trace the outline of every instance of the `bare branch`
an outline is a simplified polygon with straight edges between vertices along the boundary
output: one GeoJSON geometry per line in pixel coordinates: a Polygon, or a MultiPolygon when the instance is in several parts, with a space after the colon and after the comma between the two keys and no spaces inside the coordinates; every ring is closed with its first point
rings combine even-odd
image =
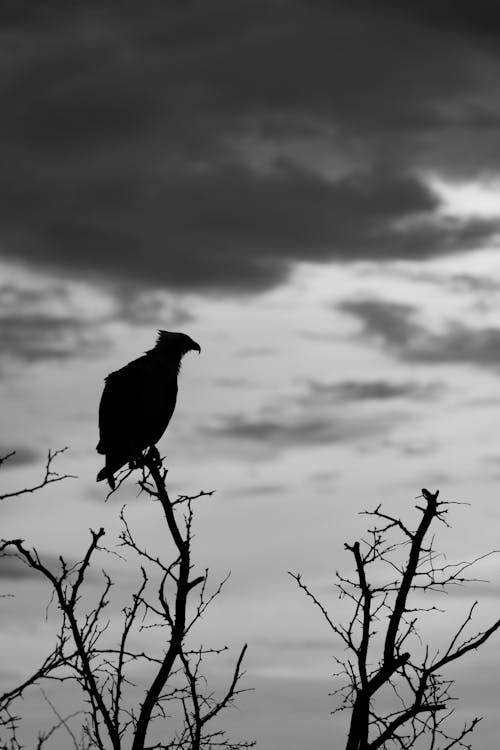
{"type": "MultiPolygon", "coordinates": [[[[49,450],[46,461],[44,475],[40,483],[31,487],[18,490],[8,493],[0,494],[0,500],[3,500],[35,492],[50,484],[72,478],[78,478],[74,475],[68,474],[59,474],[52,469],[53,461],[61,454],[68,450],[68,446],[54,451],[49,450]]],[[[0,467],[11,457],[15,455],[15,451],[13,451],[0,459],[0,467]]]]}

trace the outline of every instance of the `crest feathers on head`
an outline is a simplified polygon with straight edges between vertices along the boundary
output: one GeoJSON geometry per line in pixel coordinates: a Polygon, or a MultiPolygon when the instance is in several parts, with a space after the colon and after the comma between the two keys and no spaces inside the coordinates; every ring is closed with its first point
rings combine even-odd
{"type": "Polygon", "coordinates": [[[161,329],[158,329],[157,334],[156,345],[158,346],[163,344],[166,343],[170,336],[169,332],[166,331],[161,329]]]}
{"type": "Polygon", "coordinates": [[[187,335],[183,333],[166,331],[159,328],[155,347],[156,351],[157,349],[171,353],[179,353],[182,355],[191,350],[195,350],[200,352],[200,346],[187,335]]]}

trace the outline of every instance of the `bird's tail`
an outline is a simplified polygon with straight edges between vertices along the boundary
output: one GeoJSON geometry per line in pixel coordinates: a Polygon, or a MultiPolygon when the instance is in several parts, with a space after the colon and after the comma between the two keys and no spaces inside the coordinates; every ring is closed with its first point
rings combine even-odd
{"type": "Polygon", "coordinates": [[[110,487],[113,491],[115,488],[115,482],[113,472],[108,466],[104,466],[98,473],[96,479],[97,482],[102,481],[105,479],[107,480],[110,487]]]}

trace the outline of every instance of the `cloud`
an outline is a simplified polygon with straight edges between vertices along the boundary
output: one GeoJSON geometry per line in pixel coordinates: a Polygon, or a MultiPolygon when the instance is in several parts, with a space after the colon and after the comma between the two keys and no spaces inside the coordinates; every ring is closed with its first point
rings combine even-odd
{"type": "Polygon", "coordinates": [[[339,305],[339,309],[352,315],[360,321],[362,327],[361,337],[376,341],[402,360],[429,364],[467,364],[500,370],[500,328],[493,327],[473,328],[456,321],[448,322],[445,330],[436,334],[417,321],[418,309],[414,306],[376,299],[344,301],[339,305]]]}
{"type": "Polygon", "coordinates": [[[0,444],[0,459],[5,459],[9,454],[9,458],[1,463],[1,470],[12,467],[11,468],[29,465],[38,462],[40,459],[41,454],[37,451],[28,446],[24,446],[6,445],[0,444]]]}
{"type": "Polygon", "coordinates": [[[483,296],[490,294],[497,294],[500,290],[500,281],[492,277],[463,273],[461,274],[454,274],[449,278],[448,282],[452,289],[468,292],[475,292],[483,296]]]}
{"type": "Polygon", "coordinates": [[[437,383],[421,384],[415,381],[402,381],[398,382],[378,379],[380,380],[349,380],[332,383],[323,383],[312,381],[308,384],[308,391],[301,399],[303,404],[311,404],[315,406],[341,403],[365,401],[386,401],[394,399],[408,399],[425,400],[430,399],[437,395],[442,387],[437,383]]]}
{"type": "Polygon", "coordinates": [[[5,579],[9,580],[16,579],[28,579],[39,578],[40,574],[32,570],[17,557],[14,555],[0,555],[0,579],[5,579]]]}
{"type": "Polygon", "coordinates": [[[337,443],[354,443],[385,434],[400,422],[402,416],[395,414],[389,414],[366,417],[320,416],[305,413],[295,416],[248,418],[241,415],[235,415],[219,419],[219,423],[202,429],[205,433],[213,437],[241,441],[260,446],[265,452],[326,445],[337,443]]]}
{"type": "Polygon", "coordinates": [[[437,221],[438,200],[419,175],[430,153],[452,170],[466,161],[469,170],[482,159],[493,168],[500,139],[497,127],[485,132],[485,118],[497,118],[492,91],[496,62],[437,26],[427,27],[387,4],[308,3],[216,0],[215,5],[152,2],[139,11],[133,4],[87,2],[82,4],[22,2],[1,7],[4,77],[0,131],[1,184],[0,241],[4,256],[104,284],[208,292],[259,292],[284,282],[298,261],[421,259],[467,250],[488,241],[499,229],[493,220],[437,221]],[[324,142],[320,162],[344,160],[333,177],[290,154],[287,142],[317,143],[324,142]],[[271,150],[266,164],[257,164],[260,146],[271,150]],[[469,140],[467,152],[458,142],[465,132],[469,140]]]}
{"type": "MultiPolygon", "coordinates": [[[[450,12],[450,5],[448,0],[411,0],[402,4],[395,0],[382,0],[381,4],[410,16],[414,16],[448,34],[459,32],[469,39],[477,38],[480,43],[491,38],[492,42],[500,36],[500,9],[496,0],[475,0],[474,4],[466,0],[453,0],[453,12],[450,12]]],[[[369,4],[369,0],[359,0],[363,2],[369,4]]]]}
{"type": "MultiPolygon", "coordinates": [[[[98,310],[81,290],[75,296],[73,286],[62,283],[45,285],[41,282],[32,287],[26,282],[0,283],[0,360],[33,363],[49,360],[61,361],[76,357],[86,357],[99,355],[112,344],[106,333],[106,324],[118,319],[130,323],[134,316],[131,311],[127,316],[122,309],[127,305],[118,305],[112,313],[107,312],[108,305],[103,313],[98,310]]],[[[130,308],[135,309],[130,301],[130,308]]]]}
{"type": "MultiPolygon", "coordinates": [[[[193,290],[260,291],[285,280],[295,262],[305,260],[318,262],[367,260],[422,259],[477,247],[489,240],[498,228],[495,220],[437,221],[438,200],[419,178],[406,174],[390,174],[384,170],[356,174],[334,182],[291,163],[281,163],[272,171],[262,175],[241,164],[215,166],[199,174],[182,171],[162,175],[159,180],[144,174],[144,180],[154,185],[154,196],[139,185],[140,175],[129,175],[134,183],[131,196],[125,197],[118,213],[111,204],[117,199],[112,190],[106,197],[94,196],[91,185],[80,186],[84,192],[63,215],[51,216],[49,207],[37,218],[20,222],[16,229],[17,240],[5,241],[6,252],[21,253],[33,263],[95,274],[110,284],[126,278],[138,285],[193,290]],[[85,225],[81,222],[82,200],[85,204],[85,225]]],[[[73,175],[73,187],[61,184],[55,190],[79,190],[79,174],[73,175]]],[[[4,227],[11,222],[11,211],[1,219],[4,227]]]]}
{"type": "MultiPolygon", "coordinates": [[[[478,298],[485,299],[491,298],[495,299],[500,290],[500,281],[492,277],[479,274],[465,273],[446,273],[446,274],[427,271],[408,269],[394,268],[389,272],[394,276],[412,280],[418,283],[431,284],[442,288],[446,287],[453,292],[471,294],[476,294],[478,298]]],[[[377,269],[373,268],[373,273],[377,273],[377,269]]]]}
{"type": "MultiPolygon", "coordinates": [[[[3,553],[0,557],[0,579],[10,580],[17,579],[35,579],[41,581],[42,577],[41,573],[31,568],[19,557],[13,553],[3,553]]],[[[49,554],[44,554],[39,556],[44,565],[55,574],[59,574],[61,570],[61,563],[57,556],[49,554]]],[[[65,560],[69,568],[75,564],[76,560],[65,560]]]]}
{"type": "Polygon", "coordinates": [[[408,421],[410,415],[402,411],[412,400],[427,401],[439,395],[442,386],[437,382],[421,383],[414,381],[375,380],[346,380],[329,383],[308,381],[301,393],[275,400],[262,408],[255,416],[236,414],[222,416],[214,423],[203,428],[207,435],[233,441],[237,440],[250,445],[262,447],[263,451],[280,451],[292,448],[318,446],[333,444],[358,444],[384,438],[404,419],[408,421]],[[396,410],[392,405],[392,401],[398,401],[396,410]]]}
{"type": "Polygon", "coordinates": [[[213,383],[216,386],[226,389],[240,389],[252,387],[252,382],[248,378],[240,376],[223,376],[214,378],[213,383]]]}
{"type": "Polygon", "coordinates": [[[276,348],[269,346],[248,346],[238,350],[237,355],[244,358],[249,357],[263,357],[265,358],[274,356],[276,353],[276,348]]]}
{"type": "Polygon", "coordinates": [[[280,484],[277,483],[273,484],[257,484],[244,487],[239,486],[231,491],[231,496],[242,496],[246,497],[248,496],[259,497],[261,496],[266,497],[283,493],[287,488],[286,484],[280,484]]]}
{"type": "Polygon", "coordinates": [[[195,320],[195,316],[179,303],[168,298],[165,293],[159,291],[130,294],[126,289],[121,292],[117,290],[116,297],[117,305],[116,310],[112,317],[118,321],[135,326],[149,326],[162,328],[174,329],[190,324],[195,320]]]}
{"type": "Polygon", "coordinates": [[[1,357],[7,359],[14,359],[22,362],[31,363],[48,360],[64,360],[77,356],[87,356],[101,354],[106,343],[95,330],[95,325],[74,316],[58,317],[46,314],[35,315],[6,315],[0,316],[0,347],[1,357]]]}
{"type": "Polygon", "coordinates": [[[317,651],[330,654],[334,646],[331,639],[309,638],[277,638],[261,637],[255,639],[257,644],[275,651],[290,651],[296,653],[300,651],[317,651]]]}
{"type": "MultiPolygon", "coordinates": [[[[393,440],[389,439],[384,442],[384,447],[394,450],[408,458],[435,455],[439,447],[439,441],[428,438],[421,438],[403,439],[399,438],[398,440],[393,440]]],[[[439,478],[439,482],[445,481],[443,473],[439,478]]],[[[446,476],[446,481],[450,479],[446,476]]]]}

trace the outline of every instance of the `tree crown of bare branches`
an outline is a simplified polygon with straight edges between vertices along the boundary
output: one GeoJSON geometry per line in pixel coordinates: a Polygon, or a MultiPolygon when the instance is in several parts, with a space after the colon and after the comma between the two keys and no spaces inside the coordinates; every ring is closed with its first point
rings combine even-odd
{"type": "Polygon", "coordinates": [[[336,573],[338,595],[352,602],[352,615],[346,624],[338,624],[298,573],[289,573],[299,586],[314,603],[334,634],[343,642],[347,656],[335,659],[339,669],[335,676],[346,683],[333,693],[341,701],[336,711],[350,711],[350,722],[346,750],[376,750],[384,747],[413,748],[426,739],[431,750],[472,747],[466,740],[481,719],[476,718],[452,735],[447,728],[453,710],[449,708],[452,682],[440,673],[449,665],[485,643],[500,626],[500,619],[484,630],[468,636],[465,631],[470,624],[478,602],[473,603],[443,652],[431,652],[429,645],[422,648],[423,654],[412,656],[419,633],[420,616],[425,612],[440,611],[436,606],[410,606],[410,596],[418,592],[428,594],[446,591],[450,587],[479,579],[471,578],[468,572],[473,565],[494,552],[453,564],[443,561],[434,548],[434,539],[428,537],[432,524],[439,521],[448,525],[446,518],[451,503],[438,500],[439,493],[423,489],[421,496],[424,502],[416,506],[421,518],[414,531],[400,519],[385,513],[380,505],[365,514],[376,520],[365,539],[344,546],[354,557],[355,577],[349,578],[336,573]],[[373,583],[368,573],[377,566],[390,568],[391,578],[373,583]]]}
{"type": "MultiPolygon", "coordinates": [[[[159,502],[175,551],[173,559],[167,562],[137,544],[122,507],[119,546],[133,553],[140,561],[138,586],[129,605],[123,607],[121,625],[115,646],[103,645],[103,634],[109,635],[110,622],[106,615],[113,583],[109,575],[103,570],[103,587],[91,608],[84,609],[84,588],[97,554],[103,552],[119,554],[102,546],[105,529],[90,530],[91,540],[82,559],[72,565],[60,556],[60,571],[53,573],[35,549],[29,549],[22,539],[1,540],[0,555],[14,555],[48,582],[61,615],[61,624],[54,648],[35,672],[0,697],[0,726],[10,734],[1,749],[17,750],[17,732],[19,721],[12,710],[17,699],[36,684],[49,680],[75,682],[82,690],[88,709],[63,718],[46,695],[56,720],[49,730],[38,734],[38,750],[61,728],[67,732],[74,747],[83,750],[92,748],[120,750],[130,743],[132,750],[194,750],[222,748],[240,750],[254,746],[253,741],[229,740],[225,731],[213,723],[243,690],[239,687],[246,644],[241,649],[227,687],[220,695],[209,689],[202,669],[206,658],[220,653],[227,648],[190,647],[190,632],[221,591],[224,581],[209,592],[207,570],[193,576],[192,547],[195,500],[213,494],[208,491],[171,500],[166,487],[167,472],[154,454],[145,454],[140,485],[143,493],[159,502]],[[154,627],[163,628],[166,635],[164,653],[158,656],[133,647],[131,637],[154,627]],[[133,685],[130,668],[139,664],[152,672],[143,699],[136,709],[125,700],[133,685]],[[150,741],[155,723],[162,721],[161,737],[165,735],[176,710],[181,721],[168,740],[150,741]],[[71,727],[71,717],[85,713],[80,739],[71,727]],[[187,607],[192,593],[198,597],[187,607]]],[[[49,454],[43,485],[64,478],[51,470],[51,462],[61,451],[49,454]]],[[[33,488],[9,494],[10,498],[38,488],[33,488]]]]}

